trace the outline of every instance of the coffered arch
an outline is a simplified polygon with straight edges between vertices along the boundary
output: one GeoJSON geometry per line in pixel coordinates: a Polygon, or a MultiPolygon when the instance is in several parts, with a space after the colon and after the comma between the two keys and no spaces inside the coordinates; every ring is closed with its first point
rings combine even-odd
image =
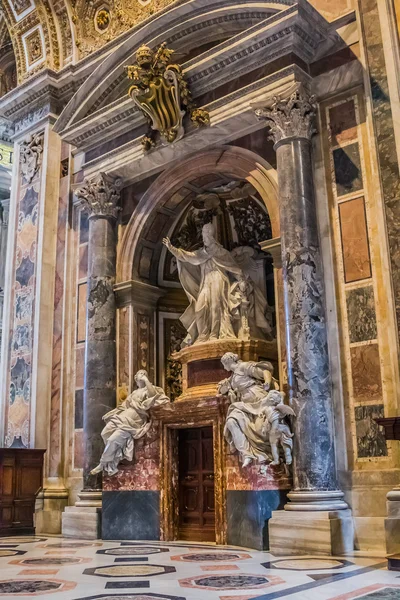
{"type": "MultiPolygon", "coordinates": [[[[238,180],[244,180],[251,183],[265,204],[269,215],[273,237],[279,237],[280,233],[277,176],[276,172],[268,162],[253,152],[242,148],[228,145],[202,152],[177,163],[158,177],[143,196],[131,217],[120,246],[117,269],[117,282],[121,283],[135,278],[140,270],[141,250],[141,240],[150,229],[159,231],[156,223],[159,216],[163,217],[164,224],[160,237],[166,234],[169,224],[166,215],[175,218],[170,206],[175,206],[174,195],[179,196],[180,191],[187,183],[196,178],[213,174],[222,174],[238,180]]],[[[161,247],[157,244],[151,256],[147,257],[152,263],[157,264],[161,247]]],[[[147,244],[150,250],[152,244],[147,244]]],[[[150,272],[155,270],[150,266],[150,272]]]]}

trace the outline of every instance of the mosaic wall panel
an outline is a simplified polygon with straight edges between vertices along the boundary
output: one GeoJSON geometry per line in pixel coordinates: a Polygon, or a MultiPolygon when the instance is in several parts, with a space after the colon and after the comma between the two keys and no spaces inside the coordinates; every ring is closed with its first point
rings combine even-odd
{"type": "Polygon", "coordinates": [[[371,256],[368,227],[370,206],[365,186],[364,155],[369,150],[364,148],[360,125],[365,121],[361,92],[324,104],[322,118],[322,131],[326,131],[324,144],[326,171],[330,185],[328,190],[331,207],[331,218],[336,250],[337,283],[340,301],[338,305],[345,375],[344,382],[349,381],[349,386],[344,386],[345,404],[355,415],[354,422],[348,423],[345,429],[351,437],[349,441],[356,459],[387,457],[386,444],[374,420],[374,415],[384,414],[383,391],[377,324],[377,318],[373,284],[374,266],[371,256]]]}
{"type": "Polygon", "coordinates": [[[13,313],[11,321],[10,341],[8,352],[9,374],[9,381],[8,385],[9,395],[6,405],[5,424],[5,438],[4,443],[6,447],[29,447],[31,433],[30,428],[31,410],[31,383],[33,352],[37,258],[39,200],[41,187],[41,167],[30,182],[21,175],[17,193],[16,226],[16,243],[13,261],[13,313]]]}
{"type": "Polygon", "coordinates": [[[345,282],[348,283],[370,278],[372,273],[371,269],[367,227],[364,198],[356,198],[339,204],[339,213],[341,230],[344,270],[345,282]]]}

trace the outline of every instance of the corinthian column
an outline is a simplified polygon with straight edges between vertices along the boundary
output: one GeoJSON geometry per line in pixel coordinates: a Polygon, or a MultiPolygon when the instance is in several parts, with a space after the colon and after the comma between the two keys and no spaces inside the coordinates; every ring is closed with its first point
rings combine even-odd
{"type": "Polygon", "coordinates": [[[116,406],[116,308],[113,288],[115,283],[116,271],[116,223],[119,209],[118,205],[122,186],[122,180],[112,178],[102,173],[98,178],[87,182],[75,192],[89,210],[88,288],[84,382],[83,424],[84,450],[83,488],[75,507],[63,514],[63,534],[82,536],[92,538],[100,536],[100,525],[99,510],[101,506],[102,474],[91,475],[90,471],[98,464],[104,447],[101,434],[104,423],[102,419],[103,415],[116,406]],[[95,509],[91,515],[89,508],[95,509]]]}
{"type": "Polygon", "coordinates": [[[294,425],[294,446],[293,489],[289,494],[290,501],[285,507],[285,511],[303,511],[302,515],[276,512],[270,523],[270,539],[275,550],[293,551],[292,533],[286,534],[289,519],[298,520],[303,530],[296,531],[297,551],[330,552],[344,549],[351,545],[348,522],[339,536],[332,536],[332,517],[339,520],[348,515],[347,505],[343,500],[344,494],[338,488],[335,459],[334,434],[334,421],[325,311],[325,295],[321,255],[318,232],[313,173],[311,138],[315,131],[314,122],[317,108],[314,97],[309,96],[297,84],[284,98],[276,97],[255,111],[258,118],[266,120],[277,156],[284,293],[285,330],[287,350],[288,382],[290,403],[296,414],[294,425]],[[321,531],[321,527],[326,529],[326,539],[319,541],[316,531],[321,531]],[[305,518],[304,511],[311,514],[305,518]]]}

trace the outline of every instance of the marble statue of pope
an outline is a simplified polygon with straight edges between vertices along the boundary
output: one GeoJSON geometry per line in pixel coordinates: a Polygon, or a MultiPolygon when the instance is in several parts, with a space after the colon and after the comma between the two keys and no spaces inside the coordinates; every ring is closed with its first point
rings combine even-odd
{"type": "Polygon", "coordinates": [[[115,475],[118,471],[118,465],[124,459],[132,462],[134,447],[134,440],[141,438],[149,431],[151,425],[149,410],[154,407],[170,402],[163,389],[154,385],[149,381],[147,371],[141,370],[135,374],[135,381],[138,387],[118,407],[104,415],[103,420],[107,423],[101,433],[105,446],[99,465],[92,470],[90,474],[96,474],[103,471],[109,475],[115,475]]]}
{"type": "MultiPolygon", "coordinates": [[[[173,246],[169,238],[164,238],[163,243],[167,248],[177,259],[179,279],[189,300],[189,305],[180,320],[188,332],[185,342],[190,344],[222,339],[232,339],[237,337],[235,333],[233,324],[239,317],[240,305],[248,285],[242,268],[229,251],[224,248],[215,238],[213,225],[209,223],[202,227],[203,247],[194,251],[187,251],[173,246]]],[[[256,304],[256,311],[260,311],[260,320],[264,323],[265,319],[259,308],[264,309],[265,300],[256,304]]]]}

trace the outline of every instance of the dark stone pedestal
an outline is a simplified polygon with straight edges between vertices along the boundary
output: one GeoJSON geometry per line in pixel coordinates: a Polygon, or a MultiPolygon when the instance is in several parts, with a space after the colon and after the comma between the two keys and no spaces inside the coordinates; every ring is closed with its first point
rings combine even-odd
{"type": "Polygon", "coordinates": [[[287,500],[287,490],[247,491],[227,490],[227,541],[228,545],[240,546],[260,550],[269,550],[269,545],[268,520],[270,519],[273,511],[282,509],[287,500]]]}
{"type": "Polygon", "coordinates": [[[160,495],[158,491],[104,491],[102,499],[102,540],[160,540],[160,495]]]}

